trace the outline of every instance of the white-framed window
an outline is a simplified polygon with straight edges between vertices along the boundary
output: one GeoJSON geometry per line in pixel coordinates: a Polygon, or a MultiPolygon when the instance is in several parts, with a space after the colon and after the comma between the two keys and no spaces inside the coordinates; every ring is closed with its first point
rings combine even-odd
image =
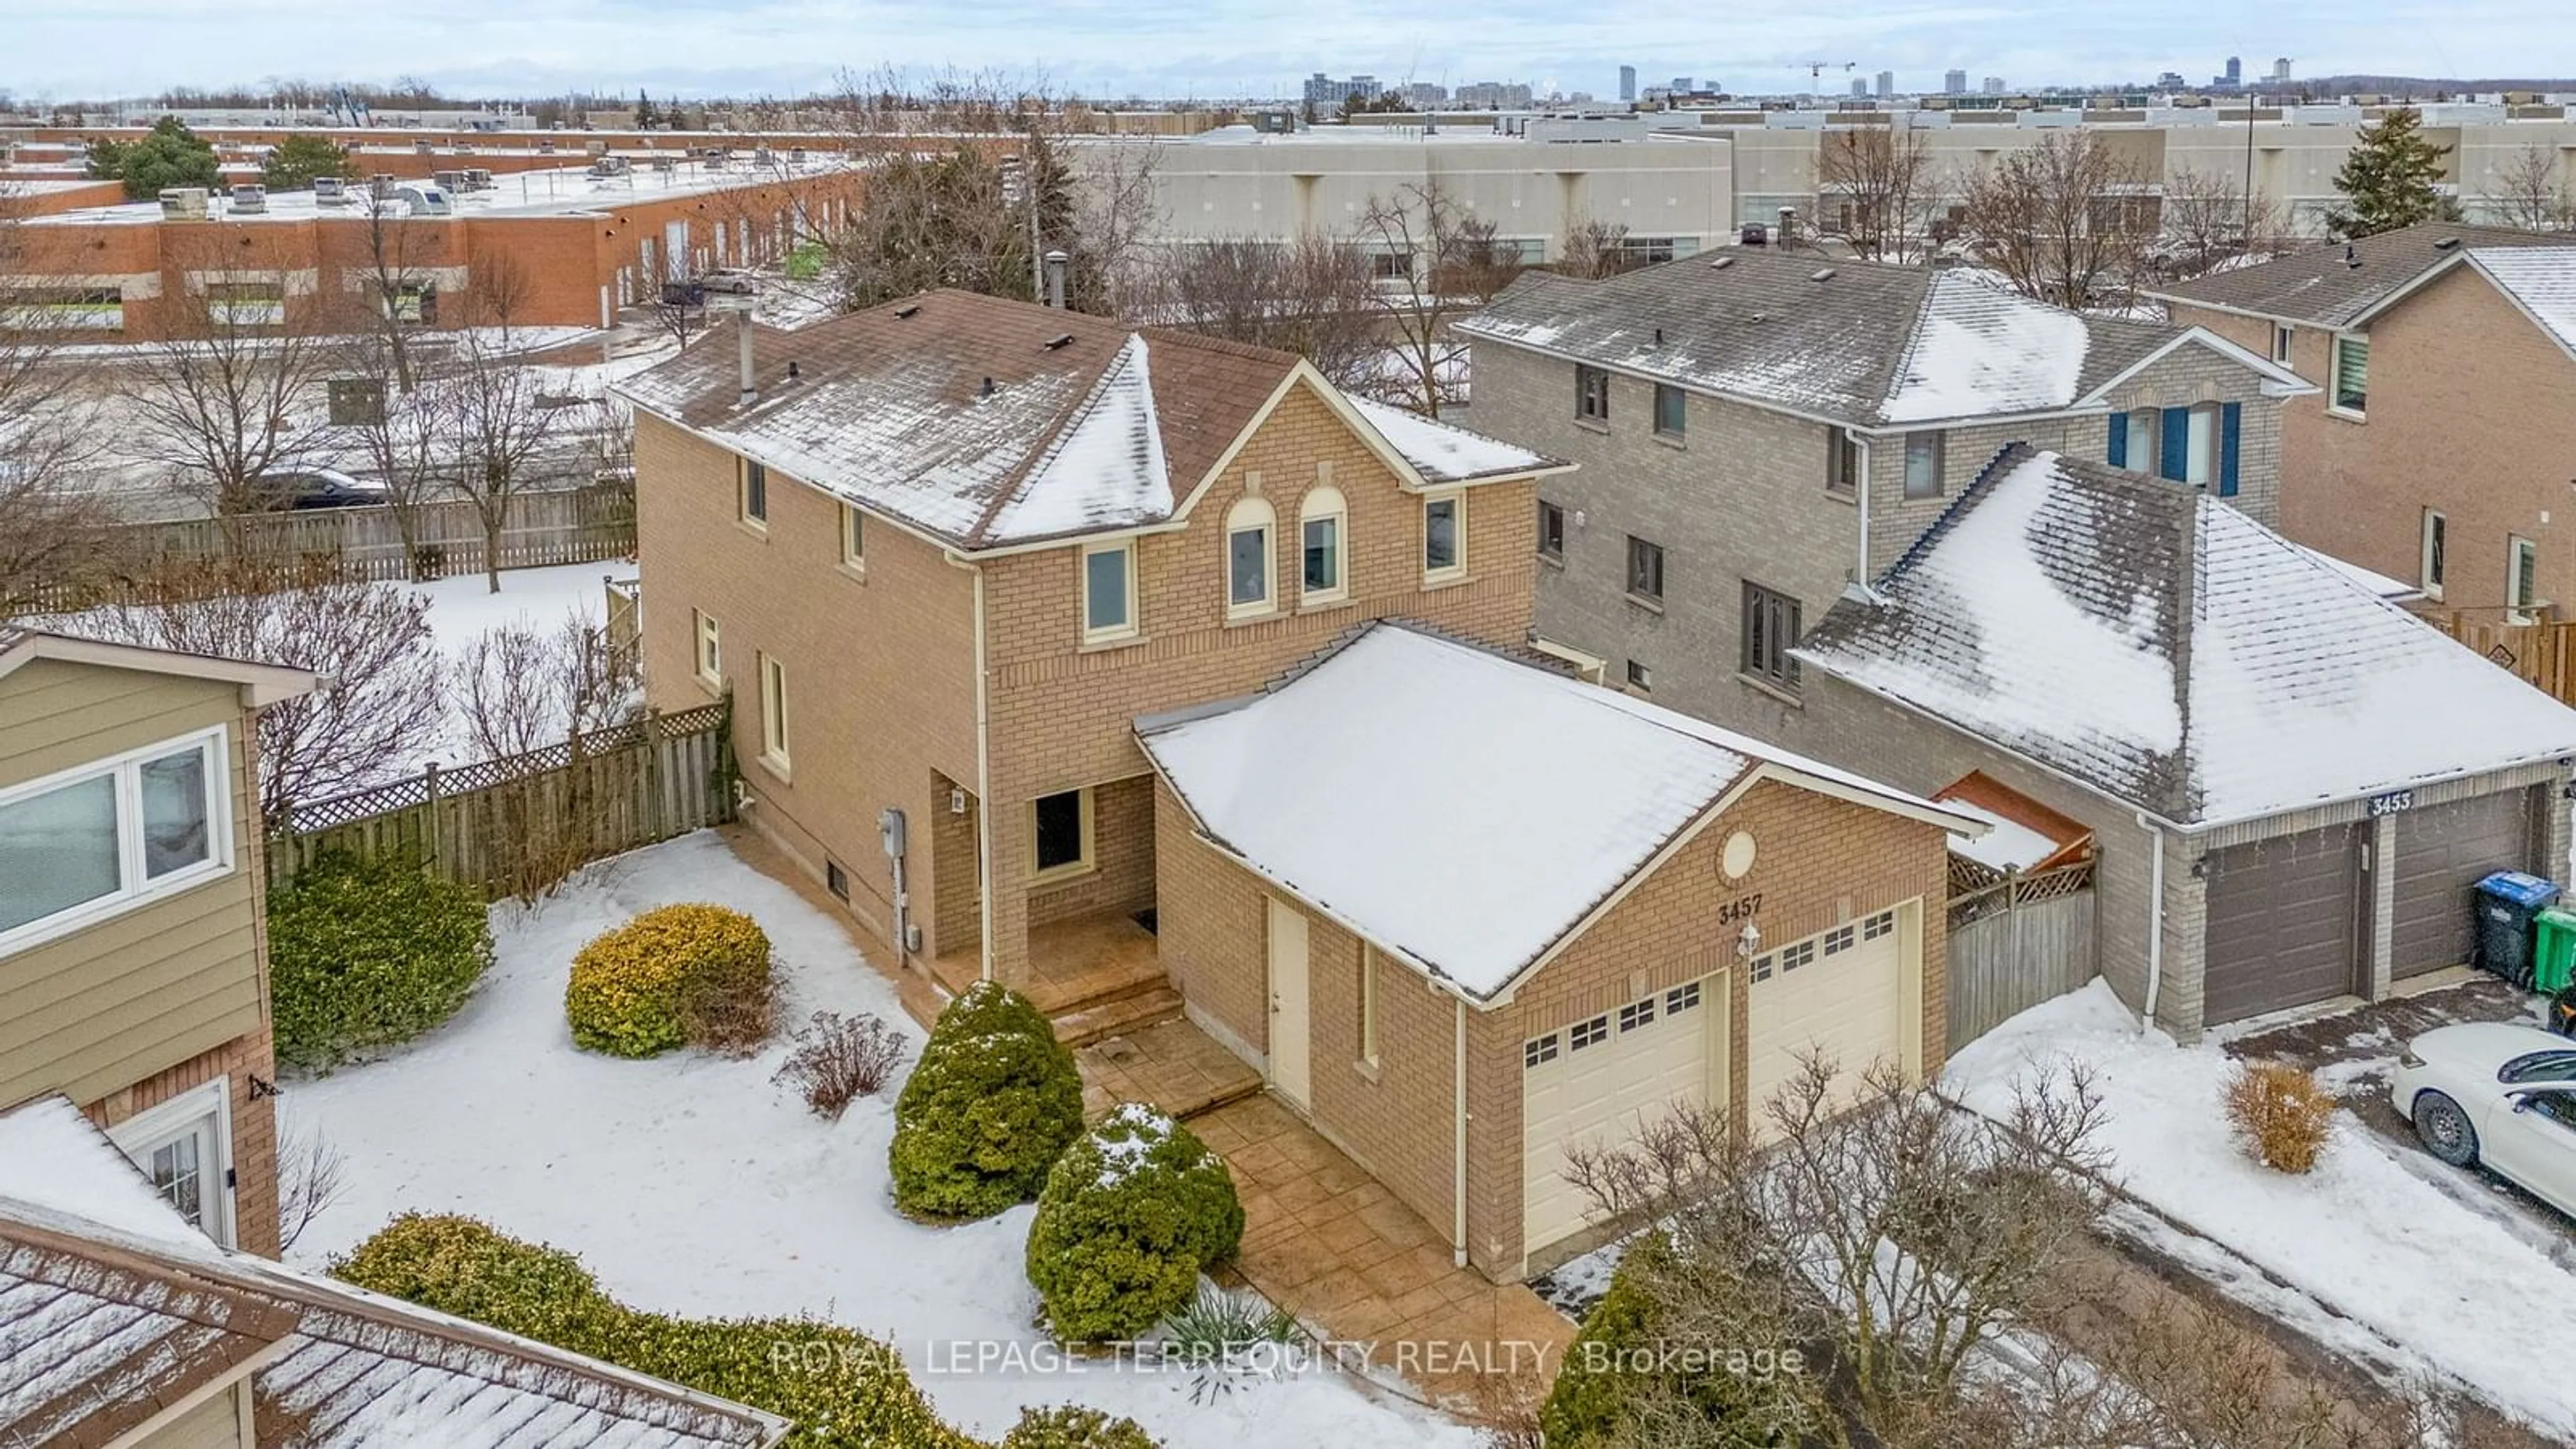
{"type": "Polygon", "coordinates": [[[2369,340],[2365,334],[2348,334],[2335,337],[2331,355],[2329,398],[2332,410],[2358,417],[2367,415],[2369,340]]]}
{"type": "Polygon", "coordinates": [[[840,511],[840,558],[844,565],[855,569],[864,568],[865,546],[865,533],[864,516],[856,506],[844,503],[840,511]]]}
{"type": "Polygon", "coordinates": [[[772,766],[785,770],[790,764],[790,733],[787,677],[783,662],[774,656],[763,654],[759,656],[761,685],[761,719],[763,759],[772,766]]]}
{"type": "Polygon", "coordinates": [[[1935,499],[1943,494],[1944,435],[1938,431],[1909,433],[1905,437],[1903,495],[1908,500],[1935,499]]]}
{"type": "Polygon", "coordinates": [[[694,662],[696,675],[704,684],[721,689],[723,679],[720,626],[716,618],[700,610],[693,609],[695,652],[694,662]]]}
{"type": "Polygon", "coordinates": [[[2183,482],[2207,488],[2218,480],[2219,428],[2220,410],[2218,404],[2199,404],[2187,409],[2185,433],[2186,451],[2183,482]]]}
{"type": "Polygon", "coordinates": [[[2516,536],[2509,537],[2506,588],[2510,623],[2532,623],[2538,609],[2547,606],[2537,593],[2537,547],[2535,541],[2516,536]]]}
{"type": "Polygon", "coordinates": [[[1857,439],[1840,427],[1828,428],[1825,479],[1826,491],[1832,495],[1845,498],[1855,497],[1862,480],[1861,447],[1857,439]]]}
{"type": "Polygon", "coordinates": [[[1585,364],[1577,364],[1575,370],[1577,418],[1590,422],[1607,424],[1609,416],[1609,375],[1605,369],[1585,364]]]}
{"type": "Polygon", "coordinates": [[[2427,508],[2422,515],[2419,563],[2419,584],[2427,599],[2438,602],[2443,598],[2446,557],[2446,518],[2441,512],[2427,508]]]}
{"type": "Polygon", "coordinates": [[[236,1244],[232,1177],[229,1084],[219,1077],[123,1121],[108,1130],[109,1139],[137,1165],[163,1200],[211,1239],[228,1247],[236,1244]]]}
{"type": "Polygon", "coordinates": [[[2295,330],[2290,324],[2276,323],[2272,330],[2271,361],[2286,365],[2292,361],[2295,337],[2295,330]]]}
{"type": "Polygon", "coordinates": [[[1447,492],[1425,496],[1423,503],[1423,569],[1426,582],[1438,582],[1463,576],[1466,566],[1466,538],[1465,499],[1463,493],[1447,492]]]}
{"type": "Polygon", "coordinates": [[[1083,641],[1096,642],[1132,637],[1138,632],[1133,544],[1129,541],[1087,546],[1082,552],[1083,641]]]}
{"type": "Polygon", "coordinates": [[[1301,603],[1331,602],[1347,596],[1347,504],[1341,492],[1327,484],[1309,488],[1300,503],[1301,603]]]}
{"type": "Polygon", "coordinates": [[[765,465],[746,459],[740,459],[738,473],[738,519],[751,526],[765,528],[768,518],[767,495],[767,478],[765,465]]]}
{"type": "Polygon", "coordinates": [[[61,935],[155,897],[170,894],[226,873],[232,868],[231,814],[224,730],[219,726],[0,790],[0,955],[61,935]]]}
{"type": "Polygon", "coordinates": [[[1371,1069],[1380,1065],[1378,1029],[1378,962],[1376,950],[1366,942],[1361,942],[1360,953],[1358,1004],[1359,1008],[1358,1034],[1360,1060],[1371,1069]]]}
{"type": "Polygon", "coordinates": [[[1653,405],[1653,430],[1657,435],[1672,439],[1686,438],[1688,418],[1687,395],[1680,387],[1659,383],[1654,386],[1653,405]]]}
{"type": "Polygon", "coordinates": [[[1093,794],[1088,788],[1050,794],[1032,802],[1030,818],[1033,870],[1032,883],[1043,883],[1087,873],[1094,868],[1093,794]]]}
{"type": "Polygon", "coordinates": [[[1261,497],[1244,497],[1228,510],[1225,528],[1226,607],[1229,618],[1268,613],[1274,606],[1273,574],[1275,510],[1261,497]]]}
{"type": "Polygon", "coordinates": [[[2143,408],[2133,411],[2126,429],[2127,453],[2125,468],[2160,477],[2159,462],[2163,433],[2161,408],[2143,408]]]}

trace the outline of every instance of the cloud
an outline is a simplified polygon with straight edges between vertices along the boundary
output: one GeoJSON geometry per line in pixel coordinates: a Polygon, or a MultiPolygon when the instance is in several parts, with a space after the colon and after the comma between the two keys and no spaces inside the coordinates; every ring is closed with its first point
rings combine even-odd
{"type": "Polygon", "coordinates": [[[2297,0],[2256,8],[2237,0],[2174,0],[2143,8],[1995,0],[1868,0],[1830,9],[1802,0],[1747,0],[1725,7],[1657,7],[1605,26],[1600,12],[1551,0],[1433,0],[1401,7],[1368,0],[1000,0],[938,6],[874,0],[450,0],[432,6],[351,6],[344,0],[0,0],[0,86],[36,98],[146,93],[173,85],[227,86],[283,76],[380,80],[417,75],[458,94],[649,88],[684,94],[796,93],[828,85],[837,71],[888,64],[1043,72],[1061,89],[1104,95],[1282,95],[1312,69],[1447,83],[1504,78],[1610,94],[1618,64],[1634,63],[1650,83],[1683,73],[1748,92],[1805,88],[1809,61],[1829,64],[1822,89],[1837,90],[1847,61],[1862,75],[1893,69],[1904,88],[1929,88],[1952,66],[2029,85],[2145,80],[2169,68],[2200,79],[2237,53],[2258,72],[2280,51],[2331,47],[2297,60],[2302,75],[2352,71],[2481,76],[2576,74],[2576,32],[2559,0],[2487,0],[2472,11],[2401,0],[2297,0]]]}

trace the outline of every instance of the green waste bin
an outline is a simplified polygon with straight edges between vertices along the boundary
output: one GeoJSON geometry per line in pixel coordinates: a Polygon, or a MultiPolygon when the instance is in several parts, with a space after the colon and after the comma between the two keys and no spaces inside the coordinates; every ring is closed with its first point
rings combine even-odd
{"type": "Polygon", "coordinates": [[[2554,994],[2566,988],[2576,976],[2576,913],[2550,907],[2540,912],[2535,923],[2535,956],[2533,974],[2533,989],[2544,994],[2554,994]]]}

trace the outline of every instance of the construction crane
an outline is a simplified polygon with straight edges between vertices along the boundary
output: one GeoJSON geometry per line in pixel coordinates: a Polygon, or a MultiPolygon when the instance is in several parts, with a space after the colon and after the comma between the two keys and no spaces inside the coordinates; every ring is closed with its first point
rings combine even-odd
{"type": "MultiPolygon", "coordinates": [[[[1811,83],[1820,83],[1822,74],[1827,69],[1832,68],[1835,62],[1812,61],[1807,66],[1811,75],[1811,83]]],[[[1841,70],[1848,72],[1856,70],[1857,62],[1839,62],[1841,70]]]]}

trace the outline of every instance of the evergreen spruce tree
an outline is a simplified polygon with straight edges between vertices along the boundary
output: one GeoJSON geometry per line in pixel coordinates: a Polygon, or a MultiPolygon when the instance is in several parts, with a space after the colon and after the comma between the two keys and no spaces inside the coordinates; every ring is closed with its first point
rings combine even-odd
{"type": "Polygon", "coordinates": [[[653,106],[645,92],[639,90],[638,101],[635,110],[635,122],[638,130],[650,130],[656,122],[657,115],[653,106]]]}
{"type": "Polygon", "coordinates": [[[219,187],[220,168],[212,146],[173,116],[164,116],[144,137],[129,143],[106,141],[92,143],[88,164],[90,175],[103,179],[122,179],[126,196],[139,199],[155,198],[166,187],[219,187]]]}
{"type": "Polygon", "coordinates": [[[358,172],[351,151],[323,135],[300,133],[287,136],[264,158],[261,181],[272,191],[310,190],[316,177],[355,178],[358,172]]]}
{"type": "Polygon", "coordinates": [[[2335,180],[2347,203],[2328,214],[2329,225],[2336,238],[2350,240],[2434,220],[2460,220],[2458,204],[2435,189],[2443,159],[2452,150],[2421,135],[2421,114],[2411,107],[2398,109],[2362,129],[2335,180]]]}

